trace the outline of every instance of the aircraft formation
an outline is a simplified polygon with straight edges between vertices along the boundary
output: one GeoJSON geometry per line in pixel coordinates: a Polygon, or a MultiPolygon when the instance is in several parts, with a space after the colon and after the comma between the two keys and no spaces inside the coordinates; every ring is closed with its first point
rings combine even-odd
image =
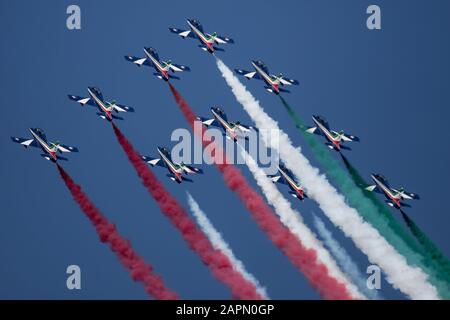
{"type": "MultiPolygon", "coordinates": [[[[106,100],[99,88],[91,86],[87,88],[87,97],[69,94],[68,98],[84,106],[95,107],[99,117],[109,122],[125,119],[119,113],[135,112],[134,108],[120,104],[113,100],[106,100]]],[[[174,63],[170,60],[162,60],[156,50],[151,47],[143,47],[144,57],[139,57],[128,55],[124,56],[126,60],[138,66],[145,66],[153,68],[152,74],[158,78],[167,82],[173,79],[180,80],[180,78],[173,73],[191,71],[189,66],[174,63]]],[[[178,35],[183,39],[191,38],[199,41],[198,47],[204,51],[213,54],[218,51],[226,51],[219,46],[227,44],[234,44],[234,40],[229,37],[220,35],[215,32],[207,34],[198,19],[188,19],[186,22],[189,29],[169,28],[170,32],[178,35]]],[[[250,60],[254,71],[249,71],[236,68],[235,72],[249,80],[254,79],[262,80],[267,91],[276,95],[291,92],[283,87],[300,84],[298,80],[285,77],[282,73],[271,74],[267,65],[262,60],[250,60]]],[[[26,148],[31,147],[40,148],[42,152],[41,156],[47,160],[54,162],[68,159],[59,155],[59,153],[79,152],[76,147],[48,141],[42,129],[36,128],[29,128],[32,138],[11,137],[12,141],[20,144],[26,148]]],[[[219,128],[223,131],[223,135],[236,142],[241,138],[247,139],[246,134],[252,130],[258,132],[257,128],[243,124],[239,121],[230,121],[222,107],[211,107],[212,117],[198,117],[197,120],[207,127],[214,126],[219,128]]],[[[361,141],[358,137],[341,131],[333,131],[324,116],[313,115],[312,120],[314,125],[305,129],[306,133],[319,135],[325,138],[327,147],[339,153],[343,150],[352,150],[345,143],[361,141]]],[[[168,171],[167,177],[178,183],[185,181],[193,182],[184,175],[203,173],[203,170],[183,163],[175,163],[172,159],[169,149],[162,147],[157,147],[158,157],[142,156],[142,159],[153,167],[158,166],[165,167],[168,171]]],[[[393,189],[381,174],[372,174],[371,177],[375,184],[363,188],[368,192],[376,192],[381,193],[387,198],[386,202],[389,206],[399,209],[404,206],[410,207],[404,200],[419,199],[419,195],[407,192],[403,188],[393,189]]],[[[278,174],[269,176],[273,182],[287,185],[290,189],[289,193],[300,200],[304,200],[308,196],[301,184],[284,165],[280,164],[278,168],[278,174]]]]}

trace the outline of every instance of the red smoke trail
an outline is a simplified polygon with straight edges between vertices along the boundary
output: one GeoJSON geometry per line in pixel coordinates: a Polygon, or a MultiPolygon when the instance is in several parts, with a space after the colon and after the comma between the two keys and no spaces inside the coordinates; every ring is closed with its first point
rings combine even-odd
{"type": "Polygon", "coordinates": [[[109,244],[110,249],[115,253],[125,268],[129,271],[131,276],[134,281],[139,281],[144,284],[146,292],[156,298],[162,300],[173,300],[178,299],[178,296],[164,285],[163,281],[158,275],[154,274],[152,266],[145,263],[142,257],[138,256],[132,247],[129,241],[121,237],[113,224],[109,222],[106,218],[94,205],[83,191],[80,186],[76,184],[64,169],[60,165],[56,165],[60,174],[70,192],[75,200],[94,226],[102,242],[109,244]]]}
{"type": "Polygon", "coordinates": [[[113,122],[113,128],[117,138],[147,190],[158,204],[161,210],[170,220],[175,227],[180,231],[192,250],[194,250],[200,257],[203,263],[208,266],[216,277],[230,288],[232,293],[233,297],[241,299],[259,300],[263,298],[257,293],[256,288],[253,284],[245,279],[239,272],[235,271],[229,259],[219,250],[215,250],[206,235],[197,226],[177,201],[164,187],[150,170],[147,165],[115,124],[113,122]]]}
{"type": "MultiPolygon", "coordinates": [[[[227,163],[225,153],[216,146],[214,157],[216,161],[216,166],[223,175],[227,186],[238,195],[260,227],[269,237],[272,241],[306,277],[311,284],[319,293],[324,299],[352,299],[351,295],[343,284],[329,275],[327,267],[317,261],[317,253],[312,249],[305,248],[297,237],[284,227],[275,214],[258,193],[251,187],[246,179],[236,167],[230,163],[227,163]]],[[[197,117],[188,104],[181,96],[175,88],[169,83],[170,89],[177,103],[187,120],[201,140],[205,147],[212,143],[204,134],[203,127],[194,125],[197,117]]]]}

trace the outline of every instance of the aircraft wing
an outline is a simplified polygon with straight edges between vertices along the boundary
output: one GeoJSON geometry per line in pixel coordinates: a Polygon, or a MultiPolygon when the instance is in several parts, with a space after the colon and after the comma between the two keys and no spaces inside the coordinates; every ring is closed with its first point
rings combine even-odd
{"type": "Polygon", "coordinates": [[[304,131],[308,132],[306,133],[321,135],[321,131],[317,129],[319,128],[317,127],[310,127],[304,131]]]}
{"type": "Polygon", "coordinates": [[[87,104],[92,106],[96,106],[95,102],[90,98],[88,97],[84,97],[72,95],[68,95],[69,99],[70,99],[79,103],[84,106],[85,105],[87,104]]]}
{"type": "Polygon", "coordinates": [[[60,152],[77,152],[79,151],[77,147],[65,145],[63,144],[59,144],[57,147],[60,152]]]}
{"type": "Polygon", "coordinates": [[[420,199],[419,195],[402,190],[398,190],[392,189],[394,191],[398,193],[402,198],[402,199],[409,200],[416,199],[420,199]]]}
{"type": "Polygon", "coordinates": [[[349,142],[354,141],[358,141],[359,143],[360,139],[356,136],[352,135],[346,133],[346,134],[341,135],[341,138],[345,141],[349,142]]]}
{"type": "Polygon", "coordinates": [[[235,124],[238,129],[243,132],[250,132],[252,130],[258,131],[257,128],[250,126],[238,123],[235,124]]]}
{"type": "Polygon", "coordinates": [[[190,68],[188,66],[176,64],[173,63],[169,65],[170,69],[175,72],[190,71],[190,68]]]}
{"type": "Polygon", "coordinates": [[[152,63],[146,58],[145,57],[143,58],[131,56],[124,56],[126,60],[131,62],[135,64],[136,65],[140,66],[144,65],[148,66],[153,67],[152,63]]]}
{"type": "Polygon", "coordinates": [[[215,118],[211,118],[211,119],[201,117],[197,117],[197,120],[201,121],[204,125],[208,127],[211,126],[219,127],[220,129],[220,126],[215,118]]]}
{"type": "Polygon", "coordinates": [[[115,102],[110,102],[112,103],[107,102],[113,107],[116,112],[134,112],[134,108],[122,105],[115,102]]]}
{"type": "Polygon", "coordinates": [[[367,191],[372,192],[381,193],[378,188],[377,185],[371,185],[364,188],[367,191]]]}
{"type": "Polygon", "coordinates": [[[194,173],[203,174],[203,170],[202,169],[187,165],[183,163],[179,165],[181,166],[181,167],[185,173],[190,174],[194,173]]]}
{"type": "MultiPolygon", "coordinates": [[[[219,35],[215,35],[214,39],[217,44],[225,44],[234,43],[234,40],[231,38],[224,36],[219,35]]],[[[206,34],[207,36],[211,36],[210,34],[206,34]]]]}
{"type": "Polygon", "coordinates": [[[286,180],[280,175],[270,175],[268,176],[272,181],[274,183],[287,184],[286,180]]]}
{"type": "Polygon", "coordinates": [[[16,143],[18,143],[22,145],[26,148],[30,146],[37,147],[39,147],[38,143],[33,139],[22,138],[16,137],[11,137],[12,141],[16,143]]]}
{"type": "Polygon", "coordinates": [[[173,33],[177,34],[183,38],[189,37],[192,38],[196,38],[195,34],[190,30],[184,30],[176,28],[169,28],[169,31],[173,33]]]}
{"type": "Polygon", "coordinates": [[[297,80],[291,79],[284,77],[280,77],[279,80],[281,84],[286,85],[299,85],[299,82],[297,80]]]}
{"type": "Polygon", "coordinates": [[[147,156],[141,156],[141,157],[144,161],[148,163],[152,166],[154,166],[156,165],[161,167],[165,167],[165,165],[163,161],[159,158],[155,158],[147,156]]]}
{"type": "Polygon", "coordinates": [[[235,69],[235,72],[241,75],[242,75],[248,79],[260,79],[261,81],[261,78],[257,72],[256,71],[252,72],[240,69],[235,69]]]}

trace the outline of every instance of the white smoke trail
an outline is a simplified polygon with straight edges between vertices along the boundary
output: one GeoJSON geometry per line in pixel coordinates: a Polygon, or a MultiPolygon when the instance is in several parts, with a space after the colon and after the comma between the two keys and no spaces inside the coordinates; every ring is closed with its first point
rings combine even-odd
{"type": "Polygon", "coordinates": [[[352,279],[361,291],[368,297],[375,300],[380,300],[381,298],[376,289],[372,290],[367,287],[366,280],[364,276],[360,271],[358,267],[351,257],[347,252],[338,242],[333,236],[330,230],[327,229],[324,223],[320,218],[313,214],[314,224],[320,236],[323,240],[340,266],[352,279]]]}
{"type": "Polygon", "coordinates": [[[247,271],[243,263],[238,259],[235,256],[228,244],[223,238],[221,234],[212,224],[204,212],[200,208],[198,204],[188,191],[187,193],[188,201],[191,211],[195,218],[198,224],[202,230],[207,236],[211,242],[214,248],[221,251],[229,259],[232,264],[234,269],[240,273],[241,273],[244,278],[255,285],[257,291],[264,299],[268,300],[269,298],[265,289],[254,276],[247,271]]]}
{"type": "Polygon", "coordinates": [[[314,234],[304,223],[299,213],[292,208],[290,203],[279,191],[270,178],[267,177],[263,169],[259,167],[255,160],[250,155],[246,150],[239,145],[243,159],[245,160],[248,167],[258,184],[261,188],[267,200],[274,208],[281,221],[301,242],[306,248],[315,250],[317,254],[317,258],[318,262],[326,266],[330,275],[343,284],[355,299],[366,299],[340,269],[334,260],[314,234]]]}
{"type": "Polygon", "coordinates": [[[235,97],[252,119],[260,130],[261,135],[266,145],[276,150],[286,165],[302,182],[306,189],[309,196],[317,202],[328,218],[348,236],[363,253],[367,255],[370,261],[380,266],[387,276],[387,281],[413,299],[439,299],[436,288],[428,282],[428,277],[420,268],[409,266],[405,258],[401,255],[380,235],[378,231],[360,217],[357,211],[346,204],[344,199],[328,181],[325,176],[320,174],[318,169],[312,166],[299,150],[293,146],[288,136],[279,128],[277,123],[263,110],[259,103],[225,64],[220,59],[216,59],[217,65],[225,80],[231,89],[235,97]],[[276,144],[269,136],[270,130],[277,130],[279,134],[279,140],[276,144]]]}

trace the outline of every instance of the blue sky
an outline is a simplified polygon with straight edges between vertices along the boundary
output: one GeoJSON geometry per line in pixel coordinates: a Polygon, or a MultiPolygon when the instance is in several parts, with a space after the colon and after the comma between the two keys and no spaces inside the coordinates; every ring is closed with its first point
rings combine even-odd
{"type": "MultiPolygon", "coordinates": [[[[66,7],[74,2],[2,1],[0,5],[0,31],[4,46],[0,53],[2,105],[0,188],[2,199],[0,222],[0,298],[14,299],[147,299],[141,285],[131,281],[128,274],[105,245],[100,243],[94,229],[73,201],[52,165],[41,159],[35,150],[24,150],[10,141],[10,135],[25,136],[29,127],[43,127],[49,137],[80,147],[80,154],[72,154],[65,168],[138,251],[164,278],[168,286],[187,299],[226,299],[230,297],[227,288],[213,278],[209,271],[190,250],[141,185],[108,124],[96,116],[94,111],[67,100],[67,94],[85,95],[87,86],[99,86],[106,97],[136,108],[136,114],[126,114],[120,128],[142,153],[154,154],[158,145],[169,145],[171,131],[187,125],[165,84],[151,75],[150,68],[136,68],[122,57],[127,54],[142,55],[142,46],[154,46],[161,56],[191,67],[192,72],[181,74],[182,80],[173,83],[199,115],[208,115],[210,106],[222,106],[231,118],[250,124],[250,119],[235,100],[215,66],[214,58],[199,49],[195,41],[181,39],[167,30],[168,26],[185,28],[185,18],[197,17],[208,30],[233,37],[237,43],[227,46],[219,55],[229,67],[248,68],[251,59],[259,58],[265,61],[274,73],[281,72],[301,82],[286,98],[305,120],[313,114],[322,114],[336,127],[358,135],[362,140],[347,156],[367,178],[374,171],[383,173],[397,186],[402,186],[423,196],[407,212],[448,257],[450,250],[448,228],[450,217],[444,208],[448,189],[450,154],[447,147],[449,106],[450,46],[448,36],[450,3],[443,1],[292,1],[263,3],[259,1],[176,1],[155,6],[149,1],[76,1],[81,8],[82,30],[70,31],[66,28],[66,7]],[[67,291],[65,269],[70,264],[80,265],[82,272],[82,290],[67,291]],[[366,27],[366,7],[378,3],[382,12],[382,31],[369,31],[366,27]]],[[[156,174],[187,208],[185,191],[189,190],[247,268],[266,286],[270,297],[280,299],[319,299],[303,277],[260,231],[236,196],[226,188],[216,168],[204,166],[204,176],[195,177],[195,183],[178,185],[165,178],[166,171],[155,169],[156,174]]],[[[264,90],[260,81],[245,83],[265,109],[316,164],[278,99],[264,90]]],[[[363,270],[369,262],[344,235],[326,220],[327,224],[363,270]]],[[[311,212],[322,215],[316,204],[308,200],[301,203],[292,202],[312,228],[311,212]]],[[[381,293],[387,298],[404,298],[383,280],[381,293]]],[[[243,173],[256,186],[248,170],[242,166],[243,173]]]]}

